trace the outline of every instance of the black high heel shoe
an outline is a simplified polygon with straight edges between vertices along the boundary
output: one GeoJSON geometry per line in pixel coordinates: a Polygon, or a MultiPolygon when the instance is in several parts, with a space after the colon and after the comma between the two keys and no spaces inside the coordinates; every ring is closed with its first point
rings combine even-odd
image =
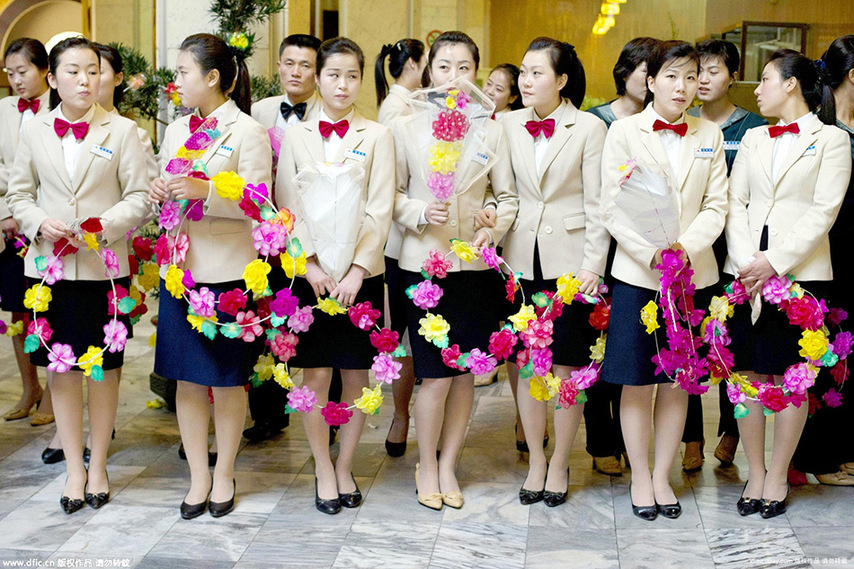
{"type": "Polygon", "coordinates": [[[657,508],[659,513],[663,516],[670,519],[675,519],[679,517],[682,513],[682,509],[681,505],[677,499],[676,503],[672,504],[661,505],[656,503],[657,508]]]}
{"type": "Polygon", "coordinates": [[[655,520],[658,514],[658,505],[656,504],[649,506],[636,506],[631,499],[631,482],[629,486],[630,501],[632,505],[633,514],[638,517],[647,521],[651,521],[655,520]]]}
{"type": "MultiPolygon", "coordinates": [[[[551,507],[555,507],[562,504],[566,502],[568,495],[568,491],[558,492],[552,492],[544,489],[544,495],[543,500],[546,506],[551,507]]],[[[569,481],[569,469],[567,469],[567,486],[569,481]]]]}
{"type": "Polygon", "coordinates": [[[787,501],[790,488],[787,483],[787,489],[786,496],[781,500],[762,500],[759,512],[761,517],[764,519],[769,519],[780,515],[786,512],[787,508],[787,501]]]}
{"type": "Polygon", "coordinates": [[[210,492],[203,502],[196,504],[189,504],[184,501],[181,502],[180,509],[181,517],[186,520],[194,519],[204,513],[207,509],[210,492]]]}
{"type": "Polygon", "coordinates": [[[64,452],[62,448],[53,448],[47,447],[42,453],[41,458],[44,464],[54,464],[62,461],[65,459],[64,452]]]}
{"type": "MultiPolygon", "coordinates": [[[[524,488],[524,482],[523,485],[520,489],[519,494],[519,498],[522,505],[529,505],[545,500],[545,490],[534,491],[524,488]]],[[[548,462],[546,465],[546,471],[548,471],[548,462]]],[[[545,480],[544,485],[545,487],[545,480]]]]}
{"type": "Polygon", "coordinates": [[[71,514],[83,508],[86,502],[82,499],[73,499],[67,496],[62,495],[60,499],[60,503],[61,507],[66,514],[71,514]]]}
{"type": "Polygon", "coordinates": [[[339,502],[341,506],[348,508],[355,508],[361,505],[363,497],[357,485],[353,474],[351,472],[351,477],[356,488],[355,491],[345,494],[339,494],[339,502]]]}
{"type": "Polygon", "coordinates": [[[743,495],[746,490],[746,487],[749,481],[746,481],[743,488],[742,493],[737,503],[737,511],[742,516],[747,516],[759,512],[762,504],[761,500],[753,498],[748,498],[743,495]]]}
{"type": "Polygon", "coordinates": [[[233,479],[233,492],[232,496],[228,501],[222,502],[216,502],[210,501],[209,506],[209,511],[212,517],[216,518],[224,516],[228,514],[234,510],[236,491],[236,480],[233,479]]]}
{"type": "MultiPolygon", "coordinates": [[[[391,442],[388,438],[388,434],[385,442],[385,446],[387,453],[390,457],[397,458],[403,456],[405,453],[407,443],[405,439],[403,442],[391,442]]],[[[389,435],[394,424],[394,418],[389,430],[389,435]]]]}
{"type": "Polygon", "coordinates": [[[318,482],[315,476],[315,501],[316,509],[322,513],[333,515],[339,513],[341,510],[340,498],[330,499],[320,499],[318,492],[318,482]]]}
{"type": "MultiPolygon", "coordinates": [[[[217,452],[208,451],[208,461],[209,467],[213,467],[216,465],[218,454],[217,452]]],[[[178,455],[181,460],[187,460],[186,453],[182,442],[178,450],[178,455]]]]}
{"type": "MultiPolygon", "coordinates": [[[[87,504],[94,509],[98,509],[107,503],[110,499],[110,491],[109,489],[105,492],[101,492],[96,494],[90,493],[84,491],[84,499],[87,504]]],[[[109,479],[107,474],[107,482],[109,487],[109,479]]]]}

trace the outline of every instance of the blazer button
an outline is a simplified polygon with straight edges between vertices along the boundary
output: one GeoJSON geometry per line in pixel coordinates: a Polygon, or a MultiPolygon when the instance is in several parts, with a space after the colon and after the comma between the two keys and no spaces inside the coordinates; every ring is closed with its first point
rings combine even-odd
{"type": "Polygon", "coordinates": [[[74,198],[69,198],[68,203],[69,206],[73,206],[75,203],[75,202],[74,198]]]}
{"type": "Polygon", "coordinates": [[[456,227],[457,225],[457,221],[455,220],[451,220],[450,222],[450,226],[452,227],[456,227]]]}
{"type": "Polygon", "coordinates": [[[537,207],[541,209],[544,207],[544,203],[541,201],[537,203],[537,207]]]}
{"type": "Polygon", "coordinates": [[[548,234],[552,234],[553,231],[551,227],[550,226],[546,226],[545,229],[545,233],[548,234]]]}
{"type": "Polygon", "coordinates": [[[778,231],[776,229],[772,228],[769,230],[769,234],[773,236],[777,236],[778,235],[778,231]]]}

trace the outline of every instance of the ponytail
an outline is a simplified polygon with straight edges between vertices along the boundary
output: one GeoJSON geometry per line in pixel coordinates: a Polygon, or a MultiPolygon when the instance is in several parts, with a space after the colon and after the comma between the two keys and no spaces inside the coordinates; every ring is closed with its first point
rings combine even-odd
{"type": "Polygon", "coordinates": [[[406,63],[411,59],[417,63],[423,58],[425,48],[422,41],[415,39],[402,39],[394,44],[387,44],[383,46],[380,53],[377,57],[375,65],[375,79],[378,108],[387,96],[389,88],[385,75],[385,58],[389,57],[389,72],[394,79],[398,79],[402,74],[406,63]]]}
{"type": "Polygon", "coordinates": [[[241,111],[248,115],[251,115],[251,80],[244,56],[240,55],[235,55],[234,60],[236,64],[237,71],[232,90],[229,95],[241,111]]]}
{"type": "Polygon", "coordinates": [[[823,123],[830,125],[836,125],[836,117],[835,100],[831,85],[832,79],[823,60],[813,61],[796,51],[788,49],[778,51],[771,55],[768,63],[773,63],[783,80],[793,77],[798,80],[798,85],[810,111],[816,114],[823,123]]]}
{"type": "Polygon", "coordinates": [[[546,37],[538,37],[532,41],[527,50],[532,51],[548,50],[550,62],[553,70],[558,77],[565,74],[568,81],[560,92],[560,96],[570,100],[576,108],[580,108],[584,99],[586,88],[586,78],[583,66],[572,44],[546,37]]]}
{"type": "Polygon", "coordinates": [[[189,52],[205,74],[214,69],[218,70],[220,77],[220,89],[223,94],[231,98],[241,111],[250,115],[251,107],[250,76],[245,61],[245,55],[243,51],[226,43],[222,38],[211,34],[201,33],[189,36],[181,43],[180,50],[189,52]]]}

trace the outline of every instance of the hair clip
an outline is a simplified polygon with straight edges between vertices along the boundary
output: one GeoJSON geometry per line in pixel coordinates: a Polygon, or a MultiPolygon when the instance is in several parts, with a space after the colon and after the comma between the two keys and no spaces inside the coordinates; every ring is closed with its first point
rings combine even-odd
{"type": "Polygon", "coordinates": [[[822,71],[826,71],[827,67],[825,61],[822,59],[818,59],[813,62],[815,67],[819,70],[822,71]]]}

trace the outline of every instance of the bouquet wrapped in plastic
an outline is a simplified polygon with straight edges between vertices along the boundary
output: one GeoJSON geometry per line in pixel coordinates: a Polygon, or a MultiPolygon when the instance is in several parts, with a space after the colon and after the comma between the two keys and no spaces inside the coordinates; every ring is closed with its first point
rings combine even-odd
{"type": "Polygon", "coordinates": [[[332,164],[318,162],[301,167],[294,180],[300,188],[300,202],[304,218],[312,238],[319,264],[324,271],[337,281],[344,277],[351,264],[357,241],[360,217],[357,213],[360,206],[362,189],[361,184],[365,174],[364,169],[361,165],[336,163],[332,164]]]}
{"type": "Polygon", "coordinates": [[[460,188],[464,188],[472,179],[486,174],[494,164],[497,156],[485,144],[486,126],[494,111],[494,103],[472,83],[460,78],[441,86],[415,92],[411,98],[413,113],[400,121],[409,148],[414,148],[417,155],[422,157],[418,162],[420,169],[419,173],[426,182],[433,196],[440,202],[448,199],[460,188]]]}
{"type": "Polygon", "coordinates": [[[677,242],[680,231],[679,212],[674,192],[665,176],[651,167],[639,164],[636,158],[632,158],[622,168],[624,176],[620,181],[621,190],[615,201],[622,214],[622,221],[657,248],[665,249],[677,242]]]}

